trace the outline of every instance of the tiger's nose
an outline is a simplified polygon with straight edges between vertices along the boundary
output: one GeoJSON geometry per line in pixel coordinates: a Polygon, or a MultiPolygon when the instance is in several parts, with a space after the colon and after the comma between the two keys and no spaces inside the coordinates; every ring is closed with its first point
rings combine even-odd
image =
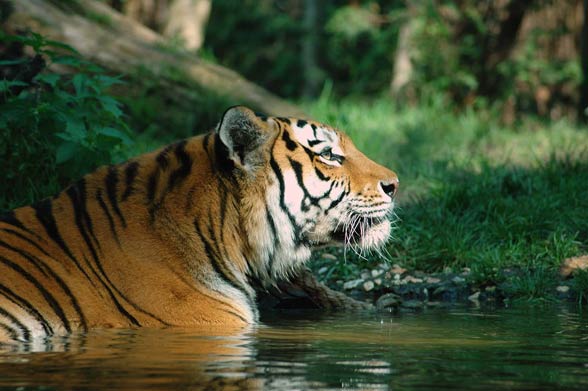
{"type": "Polygon", "coordinates": [[[395,178],[391,180],[380,181],[379,183],[381,188],[383,192],[391,198],[393,198],[397,192],[399,184],[399,182],[398,178],[395,178]]]}

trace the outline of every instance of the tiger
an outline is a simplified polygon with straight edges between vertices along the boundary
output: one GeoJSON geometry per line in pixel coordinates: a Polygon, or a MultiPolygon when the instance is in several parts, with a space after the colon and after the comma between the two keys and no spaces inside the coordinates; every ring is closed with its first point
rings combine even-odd
{"type": "Polygon", "coordinates": [[[235,106],[226,110],[217,125],[208,133],[187,138],[119,164],[100,167],[54,196],[8,212],[0,217],[0,342],[25,341],[99,328],[178,327],[244,327],[259,322],[256,291],[295,274],[310,258],[312,250],[328,245],[347,245],[361,251],[380,250],[389,239],[394,219],[394,205],[399,183],[396,173],[371,160],[359,151],[345,133],[333,127],[311,120],[261,115],[244,106],[235,106]]]}

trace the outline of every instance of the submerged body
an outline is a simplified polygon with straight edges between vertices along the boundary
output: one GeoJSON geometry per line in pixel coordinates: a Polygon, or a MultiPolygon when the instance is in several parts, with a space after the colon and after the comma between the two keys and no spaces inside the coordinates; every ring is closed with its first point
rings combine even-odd
{"type": "Polygon", "coordinates": [[[214,132],[184,140],[116,166],[102,167],[50,199],[15,210],[0,218],[0,342],[14,340],[28,341],[40,337],[99,327],[134,327],[191,326],[209,324],[231,327],[256,322],[255,287],[271,284],[304,264],[315,246],[345,242],[361,249],[378,248],[390,235],[390,218],[398,180],[394,173],[371,161],[357,150],[345,135],[325,125],[301,120],[257,116],[247,108],[236,107],[228,110],[214,132]]]}

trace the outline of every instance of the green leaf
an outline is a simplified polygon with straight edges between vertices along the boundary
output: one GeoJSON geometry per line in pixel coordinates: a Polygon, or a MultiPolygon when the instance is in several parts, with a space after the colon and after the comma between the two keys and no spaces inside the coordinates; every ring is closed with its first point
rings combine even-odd
{"type": "Polygon", "coordinates": [[[96,131],[97,134],[102,135],[116,139],[123,143],[125,146],[129,146],[133,144],[133,141],[123,132],[117,129],[110,127],[101,127],[103,128],[98,128],[96,131]]]}
{"type": "Polygon", "coordinates": [[[8,60],[4,60],[0,61],[0,66],[5,66],[16,65],[26,63],[30,61],[28,58],[19,58],[21,59],[8,60]]]}
{"type": "Polygon", "coordinates": [[[18,86],[26,87],[30,85],[29,84],[21,81],[11,80],[13,81],[7,80],[0,80],[0,92],[4,92],[9,91],[10,88],[18,86]]]}
{"type": "Polygon", "coordinates": [[[56,164],[62,164],[71,160],[75,155],[78,148],[77,144],[72,142],[64,142],[57,147],[56,154],[56,164]]]}
{"type": "Polygon", "coordinates": [[[104,109],[115,117],[117,118],[121,116],[123,111],[119,109],[120,104],[119,102],[110,96],[104,95],[97,97],[101,104],[104,109]]]}
{"type": "Polygon", "coordinates": [[[48,73],[46,74],[40,74],[35,77],[35,81],[41,82],[47,84],[53,88],[56,88],[57,83],[61,78],[61,76],[57,74],[52,73],[48,73]]]}
{"type": "Polygon", "coordinates": [[[70,135],[72,140],[81,141],[85,139],[87,134],[86,127],[84,123],[81,119],[77,118],[68,118],[66,121],[66,134],[70,135]]]}
{"type": "Polygon", "coordinates": [[[86,82],[87,82],[87,75],[78,73],[73,77],[72,82],[74,86],[76,93],[77,96],[80,97],[84,95],[86,82]]]}

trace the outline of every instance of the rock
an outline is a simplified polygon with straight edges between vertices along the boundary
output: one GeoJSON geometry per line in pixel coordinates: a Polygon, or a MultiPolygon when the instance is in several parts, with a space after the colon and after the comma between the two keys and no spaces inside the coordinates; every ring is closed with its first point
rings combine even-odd
{"type": "Polygon", "coordinates": [[[357,279],[355,280],[348,281],[343,284],[343,289],[348,290],[350,290],[355,288],[365,281],[362,279],[357,279]]]}
{"type": "Polygon", "coordinates": [[[577,270],[584,270],[588,269],[588,254],[583,256],[573,257],[564,260],[560,268],[560,276],[563,278],[568,278],[577,270]]]}
{"type": "Polygon", "coordinates": [[[494,293],[496,290],[496,286],[488,286],[485,288],[485,292],[492,293],[494,293]]]}
{"type": "Polygon", "coordinates": [[[329,253],[324,253],[320,256],[324,259],[326,259],[336,261],[337,259],[338,258],[334,255],[329,253]]]}
{"type": "Polygon", "coordinates": [[[371,291],[374,287],[375,285],[373,281],[365,281],[363,285],[364,290],[367,292],[371,291]]]}
{"type": "Polygon", "coordinates": [[[382,279],[380,278],[376,278],[374,281],[376,285],[381,285],[382,283],[382,279]]]}
{"type": "Polygon", "coordinates": [[[366,271],[361,273],[361,277],[364,281],[365,280],[370,278],[370,273],[366,271]]]}
{"type": "Polygon", "coordinates": [[[396,308],[400,305],[402,301],[400,297],[397,295],[393,293],[383,294],[376,302],[376,307],[380,310],[382,310],[388,308],[396,308]]]}
{"type": "Polygon", "coordinates": [[[394,264],[392,267],[392,269],[390,271],[395,274],[402,274],[406,272],[406,269],[405,269],[401,267],[397,264],[394,264]]]}
{"type": "Polygon", "coordinates": [[[381,263],[377,266],[381,269],[386,271],[390,270],[391,267],[390,266],[388,263],[381,263]]]}
{"type": "Polygon", "coordinates": [[[414,276],[407,275],[403,280],[404,283],[422,283],[423,281],[422,279],[413,277],[414,276]]]}
{"type": "Polygon", "coordinates": [[[371,269],[371,276],[374,277],[374,278],[379,276],[385,272],[382,270],[377,269],[373,269],[372,271],[371,269]]]}
{"type": "Polygon", "coordinates": [[[427,277],[425,280],[426,283],[432,284],[436,284],[441,282],[441,279],[434,277],[427,277]]]}
{"type": "Polygon", "coordinates": [[[461,284],[465,282],[465,280],[464,278],[459,276],[454,276],[456,277],[453,277],[451,281],[456,284],[461,284]]]}
{"type": "Polygon", "coordinates": [[[480,292],[478,291],[473,294],[469,296],[468,295],[468,300],[477,302],[478,300],[479,302],[480,292]]]}
{"type": "Polygon", "coordinates": [[[410,300],[401,303],[401,307],[405,309],[418,310],[422,309],[424,307],[424,303],[420,301],[416,300],[410,300]]]}
{"type": "Polygon", "coordinates": [[[328,271],[328,267],[324,266],[326,267],[322,267],[318,270],[318,274],[323,274],[327,272],[328,271]]]}
{"type": "Polygon", "coordinates": [[[460,273],[464,276],[468,276],[471,272],[471,269],[469,267],[465,267],[462,269],[462,273],[460,273]]]}
{"type": "Polygon", "coordinates": [[[556,291],[560,293],[569,293],[567,292],[571,289],[570,288],[569,286],[561,285],[556,288],[556,291]]]}

